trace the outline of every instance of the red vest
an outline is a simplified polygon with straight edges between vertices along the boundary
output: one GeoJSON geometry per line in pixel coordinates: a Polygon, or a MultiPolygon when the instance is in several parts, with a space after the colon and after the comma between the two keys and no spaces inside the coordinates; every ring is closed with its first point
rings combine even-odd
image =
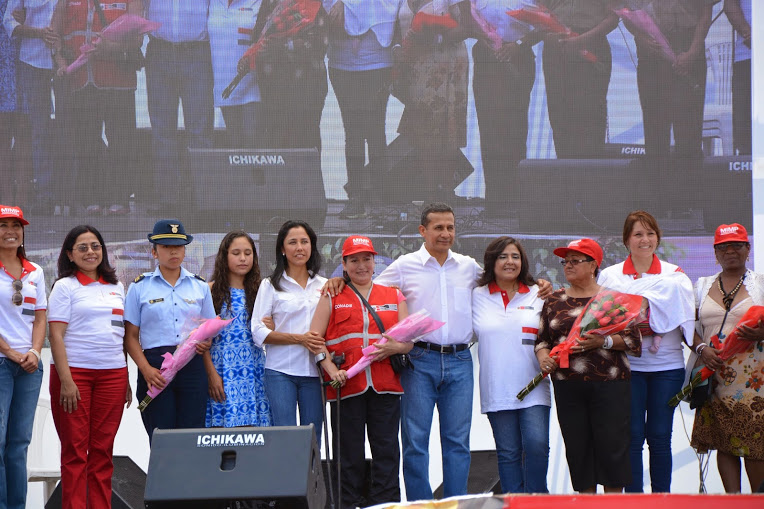
{"type": "MultiPolygon", "coordinates": [[[[65,0],[65,5],[63,27],[63,44],[68,58],[75,59],[81,54],[80,46],[91,41],[103,28],[98,14],[92,0],[65,0]]],[[[135,68],[134,64],[101,59],[90,59],[87,64],[79,69],[69,78],[72,90],[77,90],[90,83],[100,88],[135,90],[137,85],[135,68]]],[[[114,2],[107,0],[102,0],[101,5],[108,24],[127,12],[128,6],[133,0],[125,0],[114,2]]]]}
{"type": "MultiPolygon", "coordinates": [[[[377,342],[382,336],[373,318],[353,290],[346,286],[340,294],[332,299],[332,312],[325,336],[328,350],[332,353],[345,353],[345,361],[341,369],[349,369],[363,356],[362,349],[377,342]]],[[[372,362],[365,370],[349,380],[341,390],[342,399],[365,392],[370,387],[378,393],[388,393],[399,394],[404,393],[398,376],[393,370],[389,358],[379,362],[372,362]]],[[[386,330],[398,322],[398,294],[396,289],[379,285],[373,285],[368,300],[377,313],[386,330]]],[[[327,390],[327,399],[336,398],[336,391],[330,385],[327,390]]],[[[325,373],[325,380],[329,380],[325,373]]]]}

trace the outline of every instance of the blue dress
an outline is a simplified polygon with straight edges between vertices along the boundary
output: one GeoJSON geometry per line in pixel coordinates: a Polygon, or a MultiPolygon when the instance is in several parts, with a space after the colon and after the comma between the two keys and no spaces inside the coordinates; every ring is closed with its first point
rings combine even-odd
{"type": "Polygon", "coordinates": [[[224,304],[220,314],[222,318],[235,317],[229,326],[224,329],[220,335],[214,338],[210,351],[213,364],[223,380],[226,399],[223,403],[215,402],[212,398],[208,399],[206,418],[206,427],[271,426],[270,406],[264,388],[264,371],[265,355],[263,350],[254,344],[253,338],[249,325],[249,316],[246,310],[246,301],[244,289],[231,288],[231,310],[224,304]]]}

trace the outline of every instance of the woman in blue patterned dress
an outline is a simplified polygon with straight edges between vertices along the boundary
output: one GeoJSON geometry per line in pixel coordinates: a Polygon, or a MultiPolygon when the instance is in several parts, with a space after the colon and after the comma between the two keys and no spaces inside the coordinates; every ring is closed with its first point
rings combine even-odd
{"type": "Polygon", "coordinates": [[[260,281],[260,273],[255,245],[251,237],[244,231],[233,231],[225,236],[219,248],[210,285],[215,310],[223,318],[234,318],[233,322],[218,336],[214,338],[209,352],[204,358],[209,380],[209,398],[207,408],[206,427],[269,426],[271,422],[270,407],[264,388],[264,371],[265,355],[263,350],[254,343],[250,327],[251,315],[260,281]]]}

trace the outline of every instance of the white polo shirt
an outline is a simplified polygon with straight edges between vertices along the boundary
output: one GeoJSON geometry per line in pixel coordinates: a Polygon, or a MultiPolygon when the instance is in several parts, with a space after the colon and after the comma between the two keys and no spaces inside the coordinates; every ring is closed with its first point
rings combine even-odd
{"type": "MultiPolygon", "coordinates": [[[[13,290],[12,285],[14,278],[6,271],[4,266],[0,262],[0,334],[12,349],[22,353],[27,353],[32,346],[32,331],[36,310],[45,310],[47,305],[46,296],[46,289],[43,271],[40,266],[22,258],[22,272],[21,279],[23,283],[22,292],[23,301],[21,305],[17,306],[12,303],[13,290]]],[[[1,352],[0,357],[5,357],[1,352]]]]}
{"type": "Polygon", "coordinates": [[[55,282],[48,302],[48,321],[68,324],[63,340],[65,345],[68,363],[70,367],[94,369],[113,369],[125,367],[126,361],[123,349],[124,329],[124,288],[122,283],[110,284],[101,279],[95,281],[78,271],[75,276],[60,279],[55,282]]]}
{"type": "MultiPolygon", "coordinates": [[[[258,291],[252,314],[252,330],[254,342],[262,347],[267,336],[272,332],[261,321],[264,316],[272,317],[277,332],[303,334],[310,330],[310,324],[321,295],[320,291],[326,281],[324,277],[317,275],[309,279],[304,289],[292,278],[284,273],[280,283],[283,291],[278,291],[272,286],[270,278],[263,279],[258,291]]],[[[289,345],[265,344],[266,358],[265,367],[288,375],[316,377],[320,374],[314,362],[313,354],[301,345],[289,345]]]]}
{"type": "Polygon", "coordinates": [[[423,308],[430,312],[431,318],[445,322],[443,327],[426,335],[422,339],[427,342],[445,345],[465,344],[470,342],[473,334],[472,325],[472,290],[482,269],[473,258],[449,251],[445,263],[441,266],[435,258],[430,255],[423,244],[418,251],[401,256],[390,265],[374,280],[375,284],[398,287],[406,298],[410,314],[423,308]]]}
{"type": "Polygon", "coordinates": [[[520,284],[518,292],[505,304],[505,294],[494,284],[474,288],[472,295],[472,324],[478,340],[480,400],[482,413],[521,409],[537,405],[551,406],[550,380],[546,379],[521,402],[516,396],[541,370],[534,352],[534,345],[538,332],[543,300],[538,297],[538,287],[520,284]]]}

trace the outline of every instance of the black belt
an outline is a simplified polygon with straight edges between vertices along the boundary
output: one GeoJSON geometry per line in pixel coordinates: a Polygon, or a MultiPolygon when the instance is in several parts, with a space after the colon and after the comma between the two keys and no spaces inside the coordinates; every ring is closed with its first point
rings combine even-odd
{"type": "Polygon", "coordinates": [[[203,45],[209,45],[209,40],[201,41],[171,42],[155,37],[150,37],[150,42],[160,46],[164,46],[179,50],[192,49],[196,48],[203,45]]]}
{"type": "Polygon", "coordinates": [[[443,345],[422,341],[414,342],[414,346],[428,350],[438,352],[442,354],[448,354],[465,350],[471,347],[471,343],[464,344],[448,345],[443,345]]]}

